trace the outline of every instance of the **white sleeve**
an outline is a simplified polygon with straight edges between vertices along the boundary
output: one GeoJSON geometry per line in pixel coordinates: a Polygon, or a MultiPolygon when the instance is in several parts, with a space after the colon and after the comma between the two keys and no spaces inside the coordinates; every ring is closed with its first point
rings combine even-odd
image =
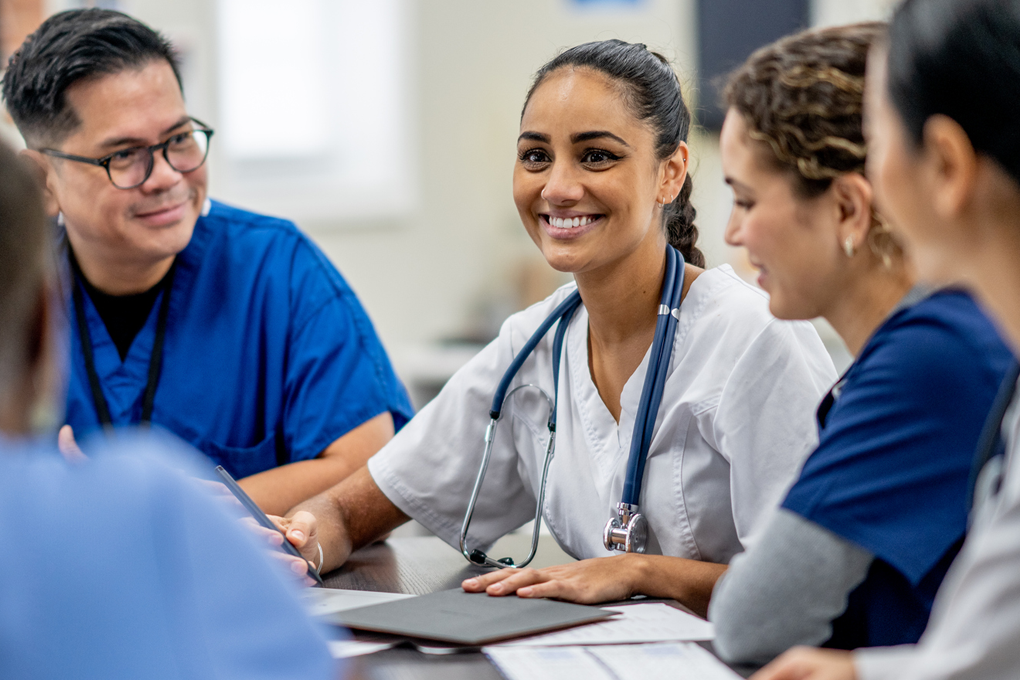
{"type": "Polygon", "coordinates": [[[730,464],[730,490],[733,516],[738,538],[746,551],[762,531],[795,479],[807,455],[817,444],[816,410],[821,398],[835,378],[831,362],[814,328],[808,323],[771,320],[749,344],[734,366],[723,390],[707,438],[730,464]]]}
{"type": "Polygon", "coordinates": [[[1014,680],[1020,675],[1020,522],[1020,403],[1015,400],[1004,424],[1010,444],[1009,460],[999,496],[981,506],[966,541],[939,588],[927,628],[916,646],[856,653],[855,662],[860,680],[1014,680]]]}
{"type": "MultiPolygon", "coordinates": [[[[369,460],[368,467],[373,479],[390,501],[452,546],[458,546],[461,525],[483,454],[484,440],[493,394],[512,357],[511,326],[508,319],[498,337],[452,377],[437,397],[426,406],[381,450],[369,460]]],[[[528,472],[517,456],[510,410],[505,408],[470,528],[469,544],[483,549],[506,533],[533,518],[536,505],[535,496],[520,472],[528,472]]]]}
{"type": "Polygon", "coordinates": [[[916,655],[916,645],[901,645],[892,647],[862,648],[854,651],[853,656],[854,667],[857,680],[903,680],[906,676],[909,668],[916,655]]]}
{"type": "Polygon", "coordinates": [[[940,588],[929,625],[917,646],[917,652],[909,671],[900,676],[906,680],[929,680],[952,678],[959,680],[1016,680],[1020,675],[1020,542],[1020,499],[1014,497],[1011,502],[1004,503],[991,521],[972,532],[940,588]]]}

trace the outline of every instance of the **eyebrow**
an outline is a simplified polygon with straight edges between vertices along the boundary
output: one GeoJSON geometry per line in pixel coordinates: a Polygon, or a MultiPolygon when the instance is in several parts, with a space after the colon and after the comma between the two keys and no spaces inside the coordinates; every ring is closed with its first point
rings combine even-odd
{"type": "MultiPolygon", "coordinates": [[[[126,145],[141,146],[148,146],[148,140],[131,137],[119,137],[106,140],[99,144],[100,148],[109,148],[118,147],[126,145]]],[[[173,124],[160,133],[160,136],[166,135],[185,124],[191,121],[190,116],[184,115],[173,124]]]]}
{"type": "MultiPolygon", "coordinates": [[[[607,138],[612,139],[625,146],[631,148],[627,142],[618,136],[610,132],[597,130],[578,133],[571,136],[571,143],[575,144],[596,139],[607,138]]],[[[529,131],[525,131],[519,136],[518,141],[524,140],[535,141],[545,143],[550,143],[550,137],[545,134],[529,131]]]]}
{"type": "Polygon", "coordinates": [[[571,142],[575,144],[586,141],[597,139],[607,138],[612,139],[625,146],[631,148],[629,144],[620,137],[608,131],[600,130],[592,131],[577,133],[571,136],[571,142]]]}
{"type": "Polygon", "coordinates": [[[752,193],[750,187],[749,187],[741,182],[730,177],[726,176],[724,179],[725,183],[733,188],[739,189],[748,193],[752,193]]]}

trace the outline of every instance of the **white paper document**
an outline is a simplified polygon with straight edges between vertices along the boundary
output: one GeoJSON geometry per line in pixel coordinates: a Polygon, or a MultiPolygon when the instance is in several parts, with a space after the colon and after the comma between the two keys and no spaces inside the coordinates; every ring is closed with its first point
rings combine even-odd
{"type": "Polygon", "coordinates": [[[312,616],[325,616],[346,610],[408,598],[415,596],[406,594],[368,591],[320,588],[309,588],[303,591],[302,596],[306,609],[312,616]]]}
{"type": "Polygon", "coordinates": [[[692,642],[618,645],[604,645],[585,647],[521,647],[497,646],[486,647],[482,650],[508,680],[558,680],[565,677],[582,677],[588,680],[739,680],[739,676],[704,649],[692,642]]]}
{"type": "Polygon", "coordinates": [[[335,659],[352,657],[370,654],[392,648],[398,644],[400,640],[358,640],[349,639],[345,640],[337,640],[329,641],[328,644],[331,654],[335,659]]]}
{"type": "Polygon", "coordinates": [[[668,605],[660,603],[649,603],[607,607],[603,609],[620,612],[620,616],[603,621],[545,634],[537,635],[502,643],[498,647],[621,644],[650,642],[710,640],[714,638],[714,630],[711,623],[668,605]]]}

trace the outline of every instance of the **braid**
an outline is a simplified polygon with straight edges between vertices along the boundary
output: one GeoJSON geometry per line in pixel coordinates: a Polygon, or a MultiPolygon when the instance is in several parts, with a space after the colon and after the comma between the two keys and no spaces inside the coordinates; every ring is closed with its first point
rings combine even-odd
{"type": "Polygon", "coordinates": [[[698,267],[705,267],[705,258],[702,252],[696,246],[699,233],[694,223],[696,211],[690,199],[693,188],[693,184],[690,174],[688,174],[676,199],[664,208],[664,218],[668,243],[681,252],[686,262],[698,267]]]}

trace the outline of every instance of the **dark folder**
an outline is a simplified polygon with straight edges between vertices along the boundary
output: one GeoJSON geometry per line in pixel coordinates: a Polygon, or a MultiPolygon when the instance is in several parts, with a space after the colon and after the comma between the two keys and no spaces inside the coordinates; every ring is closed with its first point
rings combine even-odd
{"type": "Polygon", "coordinates": [[[615,614],[598,608],[542,599],[529,599],[513,596],[493,597],[483,593],[467,593],[460,588],[339,612],[328,618],[333,623],[350,628],[474,646],[526,635],[550,631],[604,619],[615,614]]]}

